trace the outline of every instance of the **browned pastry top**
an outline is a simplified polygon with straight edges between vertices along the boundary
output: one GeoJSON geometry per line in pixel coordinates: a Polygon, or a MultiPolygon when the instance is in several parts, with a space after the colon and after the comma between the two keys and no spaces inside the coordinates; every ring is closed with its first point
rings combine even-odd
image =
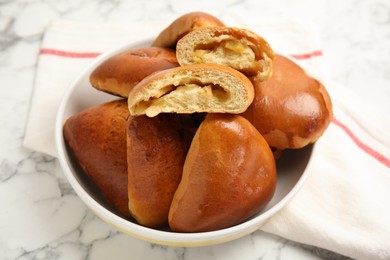
{"type": "Polygon", "coordinates": [[[270,79],[263,82],[252,82],[255,88],[255,97],[253,102],[243,114],[259,131],[265,138],[270,145],[278,149],[295,148],[300,148],[308,144],[316,141],[323,133],[332,119],[332,106],[330,98],[324,86],[317,80],[308,75],[302,68],[287,58],[280,55],[276,55],[273,66],[273,73],[270,79]]]}
{"type": "Polygon", "coordinates": [[[65,140],[77,159],[80,165],[86,173],[108,201],[113,205],[126,217],[131,217],[128,209],[127,186],[127,172],[126,149],[126,121],[129,114],[126,100],[121,99],[90,108],[70,117],[66,122],[64,126],[64,136],[65,140]]]}
{"type": "Polygon", "coordinates": [[[128,123],[127,129],[128,147],[127,151],[128,169],[128,185],[129,207],[132,214],[140,224],[151,227],[158,227],[162,226],[168,222],[168,213],[172,198],[177,186],[181,179],[183,164],[195,130],[192,127],[197,124],[191,120],[191,115],[162,114],[152,118],[146,116],[130,117],[128,123]]]}
{"type": "Polygon", "coordinates": [[[172,202],[169,218],[169,223],[172,230],[183,232],[196,232],[216,230],[238,224],[257,213],[267,204],[274,194],[276,183],[276,167],[272,152],[264,139],[254,127],[242,116],[229,114],[208,114],[196,133],[187,155],[183,170],[183,176],[172,202]]]}
{"type": "Polygon", "coordinates": [[[175,51],[166,48],[148,47],[144,48],[132,49],[113,56],[106,60],[93,71],[90,76],[90,82],[92,86],[99,90],[119,96],[123,97],[127,97],[130,90],[139,82],[147,76],[157,71],[172,68],[179,66],[177,61],[175,51]]]}
{"type": "Polygon", "coordinates": [[[210,27],[217,26],[224,26],[224,24],[217,18],[207,13],[201,12],[192,12],[181,16],[175,20],[158,35],[152,44],[152,46],[172,48],[175,48],[177,42],[185,35],[190,32],[200,28],[210,27]]]}

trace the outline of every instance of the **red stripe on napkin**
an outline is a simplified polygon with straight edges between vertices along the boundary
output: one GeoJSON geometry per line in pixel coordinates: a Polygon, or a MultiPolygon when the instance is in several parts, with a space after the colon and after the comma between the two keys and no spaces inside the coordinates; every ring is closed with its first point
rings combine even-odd
{"type": "Polygon", "coordinates": [[[61,50],[44,48],[40,50],[40,54],[43,55],[51,55],[63,57],[72,58],[94,58],[100,55],[102,53],[92,52],[70,52],[61,50]]]}
{"type": "MultiPolygon", "coordinates": [[[[40,50],[40,54],[43,55],[51,55],[70,58],[94,58],[100,55],[102,53],[94,52],[74,52],[66,51],[55,49],[48,48],[44,48],[40,50]]],[[[292,57],[299,60],[309,59],[313,57],[323,56],[323,52],[321,50],[317,50],[309,53],[297,54],[291,54],[292,57]]]]}
{"type": "Polygon", "coordinates": [[[352,140],[359,148],[389,168],[390,168],[390,159],[385,156],[377,151],[373,149],[358,139],[358,137],[345,125],[335,118],[333,118],[333,123],[337,126],[341,128],[352,140]]]}
{"type": "Polygon", "coordinates": [[[299,54],[291,54],[292,57],[299,60],[308,59],[313,58],[311,57],[315,57],[322,56],[323,54],[323,52],[321,50],[317,50],[309,53],[299,54]]]}

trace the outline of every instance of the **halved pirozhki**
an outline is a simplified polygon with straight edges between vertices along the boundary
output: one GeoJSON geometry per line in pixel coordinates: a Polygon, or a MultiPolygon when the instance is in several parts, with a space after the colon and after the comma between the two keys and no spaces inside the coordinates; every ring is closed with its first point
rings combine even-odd
{"type": "Polygon", "coordinates": [[[218,64],[231,67],[240,71],[250,77],[256,77],[256,80],[262,81],[267,79],[271,76],[272,70],[272,62],[274,58],[274,52],[266,40],[254,32],[246,29],[230,27],[209,27],[196,30],[189,33],[179,40],[176,47],[176,54],[179,64],[183,66],[185,65],[202,63],[213,64],[218,64]]]}
{"type": "Polygon", "coordinates": [[[147,77],[138,84],[129,92],[128,103],[130,114],[134,116],[145,114],[150,117],[154,117],[160,113],[181,113],[186,114],[198,112],[221,113],[229,113],[238,114],[244,112],[252,102],[254,97],[254,91],[252,83],[245,75],[234,69],[225,66],[206,64],[194,64],[157,72],[147,77]]]}

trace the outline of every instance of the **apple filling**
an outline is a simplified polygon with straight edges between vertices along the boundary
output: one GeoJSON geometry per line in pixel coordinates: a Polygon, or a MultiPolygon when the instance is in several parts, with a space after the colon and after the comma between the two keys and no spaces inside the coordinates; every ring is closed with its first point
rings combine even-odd
{"type": "Polygon", "coordinates": [[[227,66],[232,67],[239,70],[246,70],[252,68],[258,68],[256,57],[254,50],[250,47],[249,42],[247,44],[235,39],[226,39],[219,42],[215,42],[208,44],[200,44],[195,47],[193,57],[194,62],[199,63],[215,63],[227,66]]]}
{"type": "Polygon", "coordinates": [[[225,101],[230,97],[229,93],[220,86],[221,85],[210,83],[203,83],[193,79],[183,79],[176,85],[171,84],[158,89],[152,97],[147,100],[142,101],[138,103],[135,109],[135,114],[142,114],[145,110],[146,116],[153,117],[162,112],[171,112],[178,109],[183,111],[184,114],[187,109],[194,107],[206,109],[210,107],[225,101]]]}

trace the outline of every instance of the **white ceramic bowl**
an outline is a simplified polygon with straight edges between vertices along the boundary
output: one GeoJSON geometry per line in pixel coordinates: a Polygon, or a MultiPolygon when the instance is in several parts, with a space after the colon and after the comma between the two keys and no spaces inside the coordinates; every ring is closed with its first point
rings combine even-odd
{"type": "Polygon", "coordinates": [[[110,206],[105,203],[101,198],[101,196],[91,184],[85,176],[85,174],[74,160],[69,155],[64,142],[62,127],[67,118],[89,107],[97,105],[107,101],[115,99],[117,97],[98,91],[89,85],[89,75],[100,63],[109,57],[125,50],[145,46],[149,46],[149,41],[145,40],[137,43],[133,43],[122,46],[97,57],[75,80],[68,89],[60,105],[56,122],[56,142],[59,161],[64,173],[71,185],[79,196],[89,208],[93,210],[99,217],[119,230],[134,237],[147,241],[164,245],[185,246],[198,246],[211,245],[226,242],[244,236],[253,232],[259,228],[271,217],[286,205],[301,187],[307,178],[313,157],[315,145],[310,145],[302,149],[285,152],[282,157],[277,163],[277,187],[273,198],[263,210],[255,216],[248,220],[235,226],[216,231],[196,233],[179,233],[163,230],[151,229],[125,219],[110,211],[110,206]]]}

